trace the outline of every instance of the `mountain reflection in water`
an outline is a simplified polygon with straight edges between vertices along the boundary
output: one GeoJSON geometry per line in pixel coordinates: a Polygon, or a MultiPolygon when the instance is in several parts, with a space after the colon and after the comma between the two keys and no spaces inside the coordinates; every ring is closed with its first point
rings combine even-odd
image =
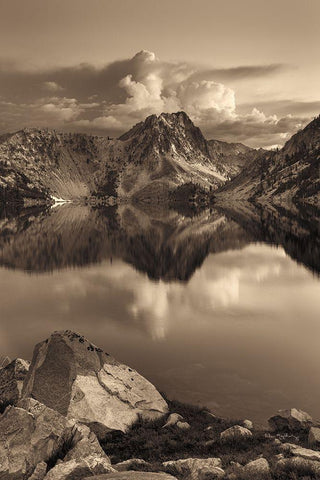
{"type": "Polygon", "coordinates": [[[320,253],[319,212],[315,210],[301,210],[267,206],[259,208],[245,203],[236,207],[204,211],[194,216],[172,210],[166,211],[154,206],[143,209],[130,205],[104,209],[67,205],[47,210],[25,210],[18,213],[3,212],[0,222],[0,304],[1,322],[0,351],[11,356],[31,357],[33,345],[54,330],[67,328],[78,331],[108,349],[115,356],[136,368],[170,396],[195,403],[206,404],[219,414],[252,418],[260,421],[279,408],[293,406],[304,408],[320,418],[318,370],[320,355],[318,346],[320,301],[319,289],[320,253]]]}

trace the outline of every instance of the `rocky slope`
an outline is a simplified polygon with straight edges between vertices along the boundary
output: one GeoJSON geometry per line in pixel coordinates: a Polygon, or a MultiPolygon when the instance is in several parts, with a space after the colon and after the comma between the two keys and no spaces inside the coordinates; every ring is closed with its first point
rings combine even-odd
{"type": "Polygon", "coordinates": [[[314,204],[319,204],[320,200],[320,116],[310,123],[302,130],[295,134],[279,151],[263,153],[247,164],[240,174],[222,188],[217,195],[222,201],[244,199],[258,201],[271,201],[279,203],[287,203],[298,201],[314,204]]]}
{"type": "Polygon", "coordinates": [[[74,200],[92,196],[118,196],[122,198],[146,201],[166,200],[169,192],[178,186],[190,181],[208,189],[220,186],[241,167],[245,160],[246,153],[252,154],[252,150],[242,145],[230,145],[214,141],[208,143],[200,131],[184,112],[169,114],[153,115],[136,125],[128,132],[117,139],[76,134],[58,133],[54,131],[34,129],[27,129],[0,137],[0,200],[5,201],[15,201],[32,199],[39,202],[48,200],[50,196],[74,200]]]}

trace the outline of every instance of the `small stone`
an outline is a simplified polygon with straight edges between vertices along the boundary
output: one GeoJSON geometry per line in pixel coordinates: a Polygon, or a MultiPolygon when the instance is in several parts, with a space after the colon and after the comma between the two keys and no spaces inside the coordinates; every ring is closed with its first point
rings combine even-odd
{"type": "Polygon", "coordinates": [[[245,440],[251,438],[252,436],[252,432],[248,429],[238,425],[231,427],[224,431],[220,434],[220,439],[222,443],[230,443],[241,440],[245,440]]]}
{"type": "Polygon", "coordinates": [[[163,426],[162,428],[165,428],[176,425],[178,422],[184,420],[182,416],[181,415],[176,413],[173,413],[169,415],[166,422],[163,426]]]}
{"type": "Polygon", "coordinates": [[[178,421],[176,424],[176,425],[179,429],[186,430],[190,429],[191,427],[189,423],[188,422],[184,422],[178,421]]]}
{"type": "Polygon", "coordinates": [[[251,420],[245,419],[243,422],[243,427],[248,428],[246,429],[252,430],[253,428],[253,422],[251,420]]]}

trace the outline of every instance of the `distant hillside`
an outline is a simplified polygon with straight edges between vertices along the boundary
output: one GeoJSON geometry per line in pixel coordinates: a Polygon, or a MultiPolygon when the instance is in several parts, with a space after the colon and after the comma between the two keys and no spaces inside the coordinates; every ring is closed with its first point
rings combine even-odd
{"type": "Polygon", "coordinates": [[[275,152],[265,152],[247,164],[240,174],[222,188],[217,194],[221,201],[242,199],[266,201],[274,201],[278,203],[287,203],[293,201],[299,201],[304,203],[319,204],[320,200],[320,116],[308,124],[304,129],[293,135],[283,148],[275,152]]]}
{"type": "Polygon", "coordinates": [[[27,129],[0,137],[0,200],[15,202],[27,200],[47,201],[51,196],[73,200],[93,196],[111,196],[148,202],[166,200],[171,192],[183,184],[191,182],[207,189],[215,189],[222,185],[237,172],[245,162],[246,152],[251,155],[253,150],[240,144],[228,144],[216,141],[207,142],[201,132],[184,112],[170,114],[152,115],[118,139],[35,129],[27,129]]]}

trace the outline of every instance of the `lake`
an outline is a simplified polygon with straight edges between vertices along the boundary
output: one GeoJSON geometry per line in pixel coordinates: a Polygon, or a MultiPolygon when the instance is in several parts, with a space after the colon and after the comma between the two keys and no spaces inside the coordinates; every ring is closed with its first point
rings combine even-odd
{"type": "Polygon", "coordinates": [[[257,207],[248,204],[191,212],[184,209],[164,210],[157,205],[135,206],[130,205],[101,209],[78,205],[65,205],[43,210],[36,208],[14,212],[2,211],[0,223],[0,354],[32,359],[33,346],[55,330],[68,329],[81,333],[122,361],[137,369],[170,398],[208,406],[215,414],[236,418],[248,418],[263,424],[277,409],[292,407],[303,408],[316,418],[320,418],[320,347],[320,253],[319,210],[269,206],[257,207]]]}

